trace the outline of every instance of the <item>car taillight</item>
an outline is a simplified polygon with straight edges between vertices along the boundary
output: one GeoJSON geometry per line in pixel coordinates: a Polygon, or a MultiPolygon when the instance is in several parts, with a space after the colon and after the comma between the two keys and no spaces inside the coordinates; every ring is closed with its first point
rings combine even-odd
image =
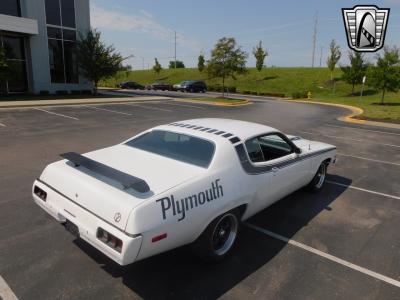
{"type": "Polygon", "coordinates": [[[109,233],[103,229],[102,228],[98,228],[97,233],[97,238],[110,247],[119,252],[121,252],[123,244],[122,240],[119,239],[113,235],[109,233]]]}
{"type": "Polygon", "coordinates": [[[44,201],[46,201],[47,195],[47,193],[37,186],[35,186],[34,189],[34,194],[36,195],[44,201]]]}

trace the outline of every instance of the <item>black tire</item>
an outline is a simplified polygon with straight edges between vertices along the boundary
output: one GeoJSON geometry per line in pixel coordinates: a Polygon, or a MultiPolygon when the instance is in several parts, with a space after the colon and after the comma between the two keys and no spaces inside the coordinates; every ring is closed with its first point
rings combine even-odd
{"type": "Polygon", "coordinates": [[[200,236],[191,246],[194,253],[202,259],[208,262],[218,262],[222,260],[231,253],[237,239],[239,232],[240,220],[238,211],[234,210],[223,214],[212,221],[200,236]]]}
{"type": "Polygon", "coordinates": [[[322,190],[323,186],[324,186],[327,172],[328,164],[327,162],[323,162],[319,167],[314,177],[307,187],[310,192],[316,193],[322,190]]]}

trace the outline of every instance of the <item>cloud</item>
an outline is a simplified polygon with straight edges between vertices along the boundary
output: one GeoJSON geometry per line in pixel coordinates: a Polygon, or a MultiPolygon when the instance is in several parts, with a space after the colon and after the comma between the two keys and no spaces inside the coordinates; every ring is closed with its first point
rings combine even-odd
{"type": "MultiPolygon", "coordinates": [[[[148,34],[155,38],[167,41],[173,41],[174,35],[174,30],[160,24],[154,19],[152,14],[142,9],[139,14],[130,14],[114,10],[107,10],[96,5],[92,5],[91,14],[91,23],[94,28],[104,29],[116,31],[135,32],[140,32],[148,34]]],[[[185,37],[182,33],[177,33],[177,42],[179,46],[187,47],[192,50],[196,50],[200,48],[199,42],[195,39],[185,37]]]]}
{"type": "Polygon", "coordinates": [[[145,10],[143,9],[139,10],[140,12],[141,13],[146,17],[148,18],[152,18],[153,17],[152,14],[151,14],[145,10]]]}
{"type": "Polygon", "coordinates": [[[116,11],[108,10],[102,8],[94,5],[93,4],[91,12],[91,20],[93,27],[101,29],[106,29],[110,30],[119,31],[134,32],[132,31],[147,33],[153,36],[164,40],[171,39],[172,31],[169,29],[156,22],[148,12],[142,10],[140,15],[128,14],[116,11]]]}

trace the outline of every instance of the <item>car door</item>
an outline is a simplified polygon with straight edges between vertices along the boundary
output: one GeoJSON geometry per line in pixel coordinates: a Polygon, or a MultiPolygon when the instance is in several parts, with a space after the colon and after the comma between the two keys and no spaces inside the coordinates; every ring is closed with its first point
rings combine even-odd
{"type": "Polygon", "coordinates": [[[277,133],[272,133],[259,138],[260,146],[263,150],[264,157],[266,165],[270,166],[272,174],[270,184],[270,189],[269,191],[271,200],[275,201],[280,199],[300,188],[304,185],[304,180],[308,175],[310,167],[310,161],[301,158],[301,153],[296,153],[296,147],[283,134],[277,133]]]}
{"type": "Polygon", "coordinates": [[[255,176],[254,180],[260,185],[256,192],[254,202],[260,208],[267,206],[298,189],[304,184],[304,177],[307,176],[310,166],[310,161],[301,159],[300,153],[296,153],[296,147],[287,137],[280,133],[271,133],[264,135],[249,139],[245,143],[248,155],[250,159],[255,176]]]}

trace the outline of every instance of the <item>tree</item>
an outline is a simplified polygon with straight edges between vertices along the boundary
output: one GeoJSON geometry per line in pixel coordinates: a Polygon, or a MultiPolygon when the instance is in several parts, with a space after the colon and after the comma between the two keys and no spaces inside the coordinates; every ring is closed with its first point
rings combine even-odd
{"type": "Polygon", "coordinates": [[[101,41],[101,33],[94,29],[90,29],[85,36],[81,34],[80,39],[77,43],[77,61],[80,69],[85,77],[93,82],[95,88],[94,92],[97,94],[98,83],[102,79],[113,76],[121,69],[124,59],[115,49],[113,45],[107,46],[101,41]]]}
{"type": "MultiPolygon", "coordinates": [[[[183,62],[178,60],[176,62],[176,68],[185,68],[185,66],[183,62]]],[[[175,61],[169,61],[169,69],[174,69],[175,67],[175,61]]]]}
{"type": "Polygon", "coordinates": [[[236,79],[235,74],[242,74],[246,72],[245,64],[246,64],[247,55],[241,48],[236,46],[236,42],[234,38],[228,38],[224,37],[219,39],[211,53],[211,57],[207,64],[207,72],[210,78],[218,77],[216,78],[222,78],[223,96],[224,98],[225,94],[225,78],[230,77],[236,79]]]}
{"type": "Polygon", "coordinates": [[[129,72],[133,70],[132,66],[128,64],[126,65],[121,66],[121,70],[124,71],[128,71],[129,72]]]}
{"type": "Polygon", "coordinates": [[[161,64],[158,62],[157,58],[156,57],[155,59],[155,63],[153,67],[153,69],[157,74],[158,76],[160,72],[161,72],[162,68],[161,64]]]}
{"type": "Polygon", "coordinates": [[[383,56],[379,55],[377,57],[377,61],[376,66],[370,68],[367,75],[367,84],[382,92],[381,101],[382,106],[383,104],[386,91],[398,92],[400,85],[400,56],[399,49],[395,47],[391,48],[384,47],[384,51],[383,56]]]}
{"type": "Polygon", "coordinates": [[[333,38],[330,44],[330,54],[327,59],[327,66],[331,73],[331,82],[333,82],[333,73],[338,62],[341,56],[341,53],[339,45],[338,46],[333,38]]]}
{"type": "Polygon", "coordinates": [[[263,49],[262,45],[262,41],[259,41],[259,42],[256,47],[253,48],[253,54],[256,60],[256,69],[260,72],[264,66],[264,61],[265,59],[268,55],[268,53],[266,49],[263,49]]]}
{"type": "Polygon", "coordinates": [[[203,54],[200,54],[198,58],[198,69],[201,73],[204,70],[205,66],[205,59],[203,54]]]}
{"type": "Polygon", "coordinates": [[[362,80],[366,73],[368,67],[368,63],[365,60],[365,58],[363,54],[359,52],[349,51],[348,56],[351,65],[347,66],[341,67],[341,69],[343,73],[342,78],[345,82],[352,85],[352,94],[354,94],[354,89],[356,84],[361,84],[362,80]]]}
{"type": "Polygon", "coordinates": [[[4,48],[0,46],[0,82],[3,81],[5,81],[9,71],[9,65],[8,65],[6,57],[4,48]]]}

